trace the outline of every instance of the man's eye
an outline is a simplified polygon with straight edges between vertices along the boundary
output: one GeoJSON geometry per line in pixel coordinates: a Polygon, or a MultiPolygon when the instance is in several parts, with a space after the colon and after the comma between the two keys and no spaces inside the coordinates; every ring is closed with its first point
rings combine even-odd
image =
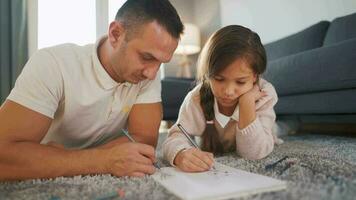
{"type": "Polygon", "coordinates": [[[149,55],[141,55],[141,59],[145,61],[149,61],[153,60],[153,57],[149,55]]]}
{"type": "Polygon", "coordinates": [[[151,57],[143,56],[142,55],[142,59],[145,60],[152,60],[152,58],[151,57]]]}

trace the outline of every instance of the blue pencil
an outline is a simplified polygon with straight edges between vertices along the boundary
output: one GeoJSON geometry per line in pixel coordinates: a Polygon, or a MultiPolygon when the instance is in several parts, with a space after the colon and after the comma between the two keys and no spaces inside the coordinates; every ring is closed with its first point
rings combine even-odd
{"type": "Polygon", "coordinates": [[[110,192],[112,193],[108,193],[96,198],[95,200],[104,200],[111,199],[118,196],[118,193],[116,192],[110,192]]]}

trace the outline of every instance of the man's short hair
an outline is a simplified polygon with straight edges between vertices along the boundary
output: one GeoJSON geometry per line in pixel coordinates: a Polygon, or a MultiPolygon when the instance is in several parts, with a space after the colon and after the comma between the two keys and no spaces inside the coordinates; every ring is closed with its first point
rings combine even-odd
{"type": "Polygon", "coordinates": [[[140,28],[141,25],[154,21],[156,21],[160,26],[164,27],[169,34],[173,37],[178,39],[183,31],[184,27],[176,10],[171,3],[167,0],[127,0],[123,5],[118,11],[116,15],[115,20],[121,22],[129,34],[140,28]]]}

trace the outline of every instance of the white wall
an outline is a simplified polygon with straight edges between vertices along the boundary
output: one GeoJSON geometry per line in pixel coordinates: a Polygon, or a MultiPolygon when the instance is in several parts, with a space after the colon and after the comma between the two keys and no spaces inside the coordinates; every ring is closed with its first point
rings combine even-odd
{"type": "Polygon", "coordinates": [[[330,21],[335,18],[356,12],[356,0],[269,0],[265,1],[257,0],[220,0],[221,18],[221,24],[224,26],[232,24],[238,24],[246,26],[253,30],[259,34],[263,43],[267,43],[284,37],[297,32],[309,26],[322,20],[326,20],[330,21]]]}
{"type": "Polygon", "coordinates": [[[194,9],[195,7],[194,14],[194,23],[200,28],[202,44],[204,44],[211,34],[213,33],[221,27],[221,22],[220,5],[219,1],[213,0],[194,0],[194,9]]]}

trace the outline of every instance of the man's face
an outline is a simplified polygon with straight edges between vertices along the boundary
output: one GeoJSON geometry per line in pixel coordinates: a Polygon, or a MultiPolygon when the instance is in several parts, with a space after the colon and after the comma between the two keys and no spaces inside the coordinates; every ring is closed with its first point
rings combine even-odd
{"type": "Polygon", "coordinates": [[[164,28],[154,21],[149,23],[142,25],[139,31],[132,33],[129,40],[127,40],[127,34],[121,35],[117,44],[113,46],[113,51],[110,58],[111,75],[117,82],[124,82],[137,83],[146,79],[152,80],[155,79],[161,63],[165,63],[170,61],[175,50],[178,44],[178,39],[172,37],[164,28]]]}

